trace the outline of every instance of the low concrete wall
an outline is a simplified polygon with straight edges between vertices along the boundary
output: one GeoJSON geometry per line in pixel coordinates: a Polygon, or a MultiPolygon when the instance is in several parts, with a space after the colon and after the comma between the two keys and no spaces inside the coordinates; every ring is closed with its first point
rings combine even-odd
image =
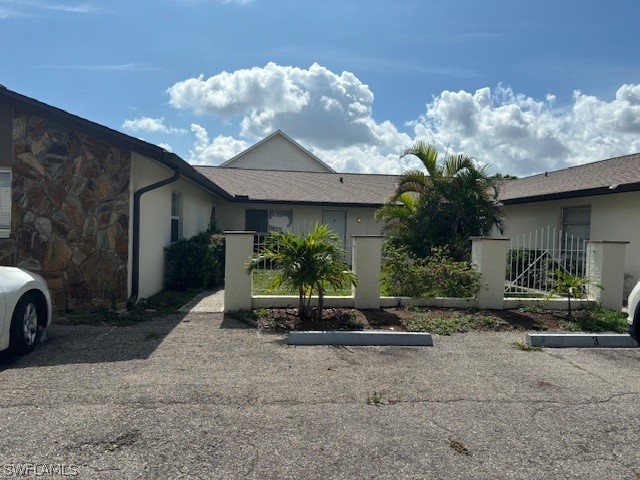
{"type": "MultiPolygon", "coordinates": [[[[380,308],[409,307],[409,306],[443,308],[480,308],[476,298],[452,298],[444,297],[422,298],[400,297],[380,297],[380,308]]],[[[568,309],[567,299],[552,299],[548,300],[525,298],[504,298],[503,309],[515,309],[527,307],[538,307],[544,310],[552,310],[564,311],[568,309]]],[[[251,308],[298,308],[298,296],[282,296],[258,295],[252,296],[251,308]]],[[[324,302],[324,308],[355,308],[355,298],[351,296],[327,296],[324,302]]],[[[594,304],[594,301],[573,299],[571,303],[572,310],[578,310],[594,304]]],[[[312,297],[311,306],[317,306],[317,297],[312,297]]]]}
{"type": "MultiPolygon", "coordinates": [[[[365,309],[388,308],[399,306],[413,306],[449,308],[515,309],[530,306],[537,306],[544,309],[567,310],[567,299],[504,298],[507,239],[472,238],[473,263],[480,273],[480,287],[477,298],[428,298],[418,299],[407,297],[380,297],[380,248],[382,236],[359,236],[354,238],[354,259],[356,263],[355,273],[360,277],[352,296],[326,296],[324,306],[330,308],[358,308],[365,309]]],[[[225,279],[225,311],[252,308],[295,308],[298,304],[298,296],[251,296],[251,279],[245,272],[245,261],[253,253],[252,232],[226,232],[227,236],[225,279]]],[[[592,283],[602,283],[607,295],[600,296],[604,307],[615,309],[621,308],[623,252],[626,242],[592,242],[590,257],[592,283]]],[[[572,308],[580,308],[592,302],[585,300],[572,300],[572,308]]],[[[317,297],[312,299],[312,306],[317,306],[317,297]]]]}
{"type": "MultiPolygon", "coordinates": [[[[503,302],[504,309],[514,309],[526,307],[538,307],[547,310],[558,310],[563,311],[568,310],[568,304],[567,299],[563,299],[555,298],[547,300],[542,299],[522,298],[505,298],[503,302]]],[[[576,309],[581,309],[594,303],[594,302],[587,300],[572,299],[571,304],[572,310],[576,309]]]]}
{"type": "Polygon", "coordinates": [[[450,298],[444,297],[422,298],[400,297],[380,297],[380,304],[381,308],[405,307],[410,306],[445,308],[478,308],[478,300],[474,298],[450,298]]]}
{"type": "MultiPolygon", "coordinates": [[[[299,303],[299,298],[296,296],[281,296],[259,295],[251,297],[251,307],[255,309],[260,308],[297,308],[299,303]]],[[[355,308],[355,296],[324,296],[324,308],[355,308]]],[[[317,306],[317,297],[311,297],[311,306],[317,306]]]]}

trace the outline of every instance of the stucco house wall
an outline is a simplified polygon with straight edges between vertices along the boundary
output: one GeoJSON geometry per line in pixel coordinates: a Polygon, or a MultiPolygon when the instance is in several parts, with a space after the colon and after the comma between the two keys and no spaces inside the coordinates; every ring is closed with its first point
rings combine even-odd
{"type": "Polygon", "coordinates": [[[640,224],[637,220],[640,206],[640,192],[626,192],[604,195],[580,197],[568,199],[525,203],[505,206],[506,218],[506,228],[504,236],[511,238],[531,232],[548,225],[560,231],[562,224],[562,207],[591,206],[591,228],[590,232],[591,240],[622,241],[631,242],[626,246],[625,263],[625,296],[629,293],[631,288],[640,280],[640,224]]]}
{"type": "Polygon", "coordinates": [[[316,222],[323,223],[323,211],[346,211],[346,243],[348,260],[351,261],[351,235],[380,235],[383,227],[373,218],[376,208],[368,207],[341,207],[337,205],[324,206],[269,203],[230,203],[218,199],[215,204],[217,225],[220,229],[225,230],[241,231],[246,229],[245,218],[246,209],[271,210],[292,210],[292,232],[298,234],[307,232],[314,227],[316,222]]]}
{"type": "MultiPolygon", "coordinates": [[[[183,178],[175,182],[144,194],[141,198],[141,210],[145,213],[141,216],[140,235],[140,264],[139,297],[144,298],[163,290],[165,277],[165,248],[171,244],[171,202],[172,192],[178,192],[181,198],[180,219],[181,238],[189,238],[207,229],[210,221],[211,210],[215,203],[215,196],[183,178]]],[[[174,173],[169,169],[134,152],[131,173],[130,200],[133,204],[134,191],[169,177],[174,173]]],[[[131,292],[131,279],[129,275],[128,285],[131,292]]],[[[129,271],[131,271],[131,262],[129,262],[129,271]]],[[[129,249],[133,248],[130,240],[129,249]]]]}

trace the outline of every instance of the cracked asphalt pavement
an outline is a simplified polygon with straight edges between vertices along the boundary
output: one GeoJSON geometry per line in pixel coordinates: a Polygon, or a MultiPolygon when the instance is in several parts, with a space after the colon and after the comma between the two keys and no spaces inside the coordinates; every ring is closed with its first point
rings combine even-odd
{"type": "Polygon", "coordinates": [[[363,347],[287,346],[283,335],[261,333],[220,315],[190,313],[125,327],[52,325],[47,342],[30,355],[16,359],[0,358],[0,478],[19,477],[19,468],[34,478],[48,468],[56,474],[95,479],[159,478],[220,479],[250,478],[409,479],[640,479],[640,349],[545,349],[541,352],[521,351],[511,345],[525,335],[510,333],[472,333],[434,338],[435,347],[363,347]]]}

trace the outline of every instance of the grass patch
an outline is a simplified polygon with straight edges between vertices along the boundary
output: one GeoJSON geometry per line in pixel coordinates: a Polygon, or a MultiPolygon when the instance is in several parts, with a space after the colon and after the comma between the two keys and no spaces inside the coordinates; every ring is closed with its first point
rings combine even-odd
{"type": "Polygon", "coordinates": [[[627,333],[627,315],[620,311],[610,310],[598,305],[593,305],[584,308],[583,311],[575,312],[573,317],[567,319],[562,322],[565,329],[572,331],[594,333],[608,332],[619,333],[627,333]]]}
{"type": "Polygon", "coordinates": [[[454,314],[450,316],[436,316],[430,317],[422,315],[416,315],[402,320],[403,327],[409,332],[427,332],[440,335],[450,335],[456,333],[463,333],[478,329],[491,330],[496,330],[509,324],[507,322],[499,318],[483,315],[478,313],[464,315],[458,314],[454,314]]]}
{"type": "MultiPolygon", "coordinates": [[[[252,273],[252,295],[276,295],[289,296],[291,295],[298,296],[298,291],[294,289],[283,286],[276,288],[273,287],[273,281],[277,274],[277,270],[270,270],[265,269],[261,270],[254,270],[252,273]]],[[[340,289],[335,289],[329,285],[325,293],[325,296],[349,296],[353,294],[350,285],[340,289]]]]}
{"type": "Polygon", "coordinates": [[[542,351],[542,347],[530,345],[520,339],[512,344],[513,347],[519,350],[524,351],[535,351],[537,352],[542,351]]]}
{"type": "Polygon", "coordinates": [[[82,309],[70,311],[57,311],[55,323],[70,325],[104,325],[125,326],[176,313],[184,305],[194,298],[201,291],[193,289],[185,291],[165,290],[147,299],[143,299],[128,311],[118,311],[104,307],[100,307],[93,309],[82,309]]]}

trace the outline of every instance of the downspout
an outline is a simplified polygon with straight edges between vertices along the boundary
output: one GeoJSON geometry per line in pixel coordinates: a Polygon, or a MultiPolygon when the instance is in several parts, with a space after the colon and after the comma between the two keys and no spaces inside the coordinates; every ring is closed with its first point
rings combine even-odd
{"type": "Polygon", "coordinates": [[[140,210],[141,196],[146,193],[176,181],[181,177],[181,171],[179,167],[175,165],[174,170],[174,174],[170,177],[156,183],[146,186],[135,191],[133,203],[133,228],[132,251],[131,293],[131,295],[127,301],[127,308],[130,308],[137,303],[139,293],[140,247],[140,210]]]}

